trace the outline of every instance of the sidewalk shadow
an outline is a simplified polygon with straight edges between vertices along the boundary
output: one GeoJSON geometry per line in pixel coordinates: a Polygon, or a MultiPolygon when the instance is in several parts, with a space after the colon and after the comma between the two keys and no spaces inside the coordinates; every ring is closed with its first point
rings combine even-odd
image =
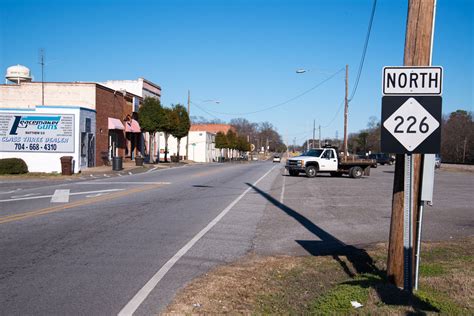
{"type": "Polygon", "coordinates": [[[249,183],[245,183],[250,187],[282,211],[297,221],[315,236],[319,238],[319,241],[307,240],[295,240],[300,245],[313,256],[331,256],[341,267],[348,276],[354,279],[344,283],[350,285],[359,286],[365,288],[374,288],[382,302],[388,305],[395,305],[412,306],[416,313],[431,312],[440,312],[437,308],[425,301],[421,300],[415,296],[410,295],[406,292],[389,283],[386,275],[386,271],[378,268],[373,260],[367,252],[363,249],[346,244],[315,224],[310,220],[293,209],[275,199],[269,194],[249,183]],[[345,257],[352,267],[356,272],[355,274],[341,257],[345,257]],[[361,278],[354,278],[359,274],[368,274],[361,278]]]}

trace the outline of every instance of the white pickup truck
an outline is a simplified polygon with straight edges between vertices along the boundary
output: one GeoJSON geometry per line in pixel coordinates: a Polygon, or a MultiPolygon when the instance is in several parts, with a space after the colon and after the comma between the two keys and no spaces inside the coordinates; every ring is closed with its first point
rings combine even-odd
{"type": "Polygon", "coordinates": [[[336,147],[326,147],[324,148],[319,148],[311,149],[301,155],[296,157],[288,158],[285,167],[289,172],[290,176],[298,176],[301,171],[305,173],[307,177],[311,178],[315,177],[318,173],[329,173],[333,176],[340,176],[346,174],[353,178],[361,178],[363,175],[368,176],[370,175],[370,166],[374,164],[374,160],[365,159],[361,159],[350,157],[341,160],[336,147]]]}

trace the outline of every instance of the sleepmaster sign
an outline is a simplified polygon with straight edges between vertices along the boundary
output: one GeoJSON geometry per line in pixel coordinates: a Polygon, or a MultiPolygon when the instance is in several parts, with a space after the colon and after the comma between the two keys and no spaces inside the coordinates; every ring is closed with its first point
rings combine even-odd
{"type": "Polygon", "coordinates": [[[1,142],[0,151],[5,152],[43,152],[74,153],[74,115],[58,115],[36,114],[10,113],[0,113],[0,140],[1,142]]]}

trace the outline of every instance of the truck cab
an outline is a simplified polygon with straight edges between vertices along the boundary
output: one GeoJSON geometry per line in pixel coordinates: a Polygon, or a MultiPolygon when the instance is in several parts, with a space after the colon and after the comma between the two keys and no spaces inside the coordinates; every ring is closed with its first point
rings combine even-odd
{"type": "Polygon", "coordinates": [[[313,178],[319,173],[329,173],[333,176],[340,176],[347,173],[350,177],[357,178],[370,174],[370,166],[375,161],[362,159],[344,159],[344,161],[340,161],[337,148],[328,146],[329,147],[311,149],[303,153],[302,155],[288,159],[285,166],[291,176],[298,176],[301,171],[305,173],[307,177],[313,178]]]}

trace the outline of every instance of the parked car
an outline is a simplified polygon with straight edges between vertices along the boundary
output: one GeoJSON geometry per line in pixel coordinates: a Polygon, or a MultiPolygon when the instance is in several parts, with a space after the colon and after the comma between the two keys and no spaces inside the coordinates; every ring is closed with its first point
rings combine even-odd
{"type": "Polygon", "coordinates": [[[377,161],[378,164],[382,165],[389,164],[387,165],[392,165],[394,162],[394,158],[389,155],[390,154],[384,153],[375,153],[369,155],[369,159],[373,159],[377,161]]]}
{"type": "Polygon", "coordinates": [[[273,158],[273,162],[276,162],[280,163],[281,161],[281,157],[278,155],[274,155],[273,158]]]}

